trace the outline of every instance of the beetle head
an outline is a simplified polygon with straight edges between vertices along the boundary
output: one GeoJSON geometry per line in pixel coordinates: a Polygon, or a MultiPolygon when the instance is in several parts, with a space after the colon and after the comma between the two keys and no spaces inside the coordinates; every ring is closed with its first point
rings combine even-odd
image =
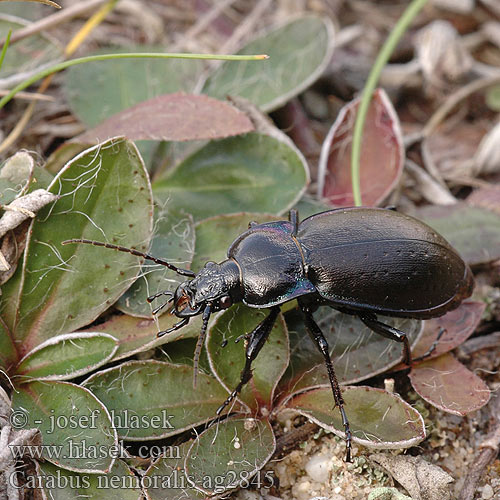
{"type": "Polygon", "coordinates": [[[191,280],[180,284],[176,290],[174,296],[174,314],[179,317],[188,317],[195,316],[202,313],[207,306],[210,306],[210,312],[226,309],[231,306],[234,302],[241,300],[240,293],[239,271],[234,261],[227,260],[220,264],[213,262],[207,262],[201,271],[191,280]]]}

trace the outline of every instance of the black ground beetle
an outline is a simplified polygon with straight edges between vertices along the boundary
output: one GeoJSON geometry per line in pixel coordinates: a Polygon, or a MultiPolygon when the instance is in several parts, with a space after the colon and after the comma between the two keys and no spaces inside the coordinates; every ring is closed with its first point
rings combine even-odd
{"type": "Polygon", "coordinates": [[[195,374],[210,314],[241,301],[250,307],[271,309],[269,314],[254,330],[246,335],[246,360],[239,384],[217,411],[218,416],[231,403],[252,376],[251,366],[269,335],[283,303],[296,298],[304,317],[306,328],[324,357],[335,403],[341,414],[347,445],[346,461],[351,461],[351,434],[342,396],[330,357],[327,341],[313,317],[313,312],[320,306],[325,305],[356,316],[373,331],[390,339],[403,343],[403,359],[408,366],[413,362],[406,333],[377,320],[377,314],[398,317],[423,319],[437,317],[455,308],[472,293],[474,282],[470,269],[446,240],[430,227],[416,219],[390,209],[376,208],[340,208],[316,214],[299,223],[297,211],[291,209],[288,221],[249,224],[249,229],[234,241],[227,252],[228,259],[220,263],[207,262],[202,270],[196,274],[144,253],[115,245],[80,239],[69,240],[62,243],[88,243],[131,253],[165,266],[179,274],[193,279],[181,283],[175,292],[162,292],[148,298],[149,302],[163,295],[170,297],[166,303],[155,309],[154,314],[173,300],[172,313],[182,319],[171,328],[157,334],[162,336],[186,325],[192,316],[203,314],[202,330],[195,351],[195,374]]]}

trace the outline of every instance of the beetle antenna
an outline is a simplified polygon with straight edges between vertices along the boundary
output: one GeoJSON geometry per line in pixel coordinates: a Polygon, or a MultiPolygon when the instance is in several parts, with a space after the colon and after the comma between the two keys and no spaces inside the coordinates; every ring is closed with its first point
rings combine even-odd
{"type": "Polygon", "coordinates": [[[152,315],[156,315],[159,312],[166,306],[174,300],[174,298],[172,297],[169,299],[161,305],[152,310],[152,315]]]}
{"type": "Polygon", "coordinates": [[[117,245],[106,243],[101,242],[93,240],[83,239],[70,239],[62,242],[62,245],[73,243],[84,243],[116,250],[138,256],[164,266],[180,275],[190,277],[195,277],[195,273],[193,271],[179,268],[172,264],[162,259],[157,258],[151,255],[129,248],[117,245]]]}
{"type": "Polygon", "coordinates": [[[201,354],[201,350],[205,340],[208,323],[210,317],[212,304],[210,302],[205,308],[203,312],[202,321],[202,327],[196,344],[193,361],[193,388],[196,388],[200,354],[201,354]]]}
{"type": "MultiPolygon", "coordinates": [[[[174,293],[172,291],[168,290],[164,291],[162,291],[147,297],[147,302],[150,303],[154,301],[157,298],[164,295],[169,296],[172,298],[174,297],[174,293]]],[[[169,299],[169,303],[171,300],[173,299],[169,299]]]]}
{"type": "Polygon", "coordinates": [[[156,299],[162,296],[166,296],[170,297],[168,300],[161,305],[152,310],[152,314],[155,315],[160,311],[166,306],[174,300],[174,293],[169,290],[165,290],[167,291],[162,291],[147,297],[147,302],[150,303],[154,301],[156,299]]]}

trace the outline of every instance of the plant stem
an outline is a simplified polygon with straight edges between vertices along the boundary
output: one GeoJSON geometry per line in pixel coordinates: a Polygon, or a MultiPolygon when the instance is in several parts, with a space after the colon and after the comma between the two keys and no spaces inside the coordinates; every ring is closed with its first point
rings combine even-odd
{"type": "Polygon", "coordinates": [[[362,203],[360,184],[360,170],[361,148],[364,125],[371,100],[382,70],[388,61],[397,44],[411,23],[418,13],[426,4],[427,0],[413,0],[407,8],[394,27],[379,52],[371,70],[364,88],[360,104],[358,108],[353,134],[351,160],[351,173],[353,196],[355,205],[359,207],[362,203]]]}
{"type": "Polygon", "coordinates": [[[10,41],[10,40],[12,33],[12,29],[9,29],[4,46],[3,47],[0,56],[0,69],[1,69],[10,41]]]}
{"type": "Polygon", "coordinates": [[[267,59],[268,55],[225,55],[203,54],[177,53],[125,53],[123,54],[105,54],[83,57],[62,62],[45,69],[25,80],[12,89],[7,95],[0,100],[0,109],[4,107],[15,95],[19,91],[23,90],[40,79],[54,73],[75,65],[91,62],[114,59],[133,58],[158,58],[169,59],[173,58],[186,59],[219,60],[239,61],[250,60],[258,60],[267,59]]]}

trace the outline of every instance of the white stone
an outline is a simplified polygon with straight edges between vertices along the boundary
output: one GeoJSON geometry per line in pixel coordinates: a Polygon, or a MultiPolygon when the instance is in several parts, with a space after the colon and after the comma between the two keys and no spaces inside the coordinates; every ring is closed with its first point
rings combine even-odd
{"type": "Polygon", "coordinates": [[[305,469],[310,478],[316,482],[320,483],[324,483],[328,480],[329,476],[330,468],[330,458],[325,454],[314,454],[309,460],[305,466],[305,469]]]}
{"type": "Polygon", "coordinates": [[[483,487],[482,494],[482,499],[488,500],[492,498],[493,498],[494,493],[493,489],[490,485],[486,485],[483,487]]]}

